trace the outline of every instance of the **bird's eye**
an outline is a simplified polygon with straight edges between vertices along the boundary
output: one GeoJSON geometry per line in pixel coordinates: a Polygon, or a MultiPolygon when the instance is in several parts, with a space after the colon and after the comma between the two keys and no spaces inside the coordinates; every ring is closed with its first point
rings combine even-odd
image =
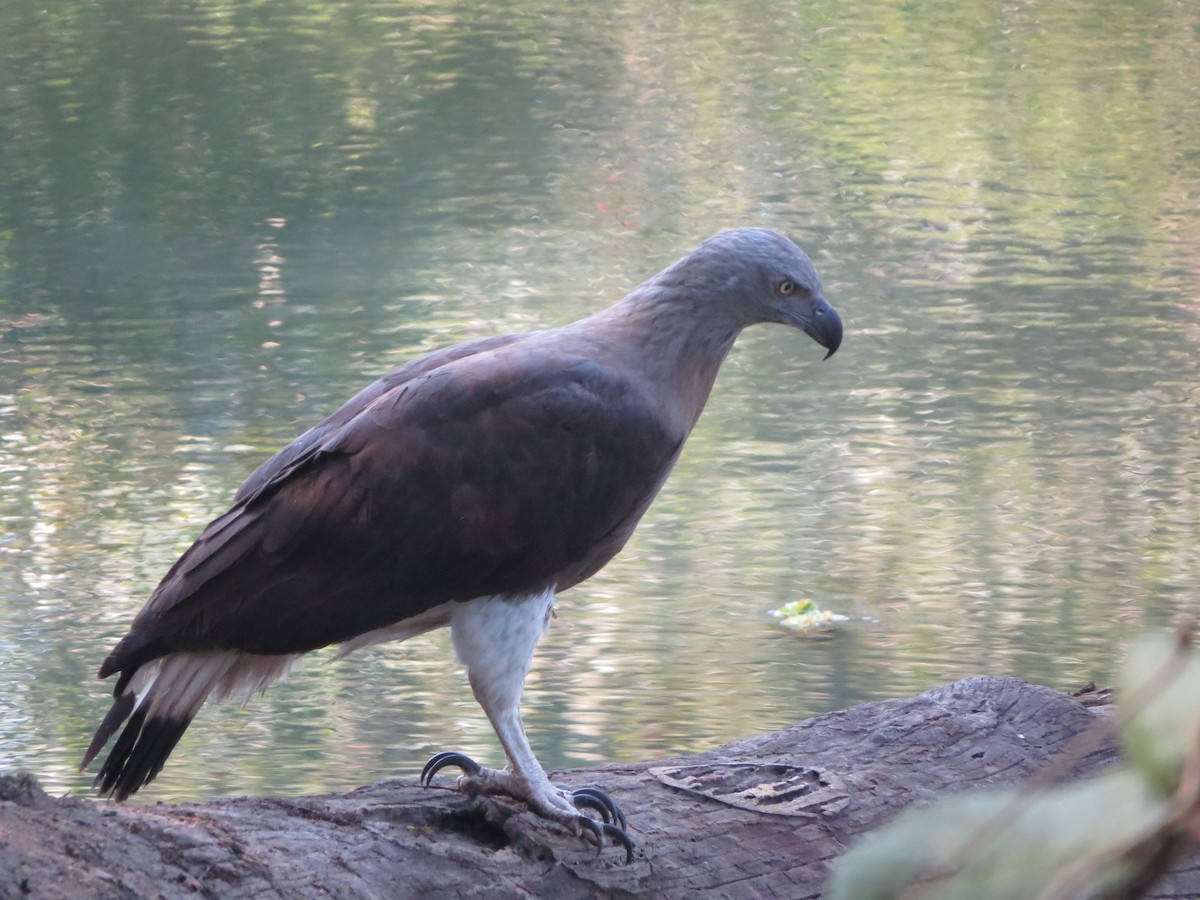
{"type": "Polygon", "coordinates": [[[779,283],[777,289],[780,294],[786,296],[794,292],[796,286],[794,282],[790,280],[784,280],[779,283]]]}

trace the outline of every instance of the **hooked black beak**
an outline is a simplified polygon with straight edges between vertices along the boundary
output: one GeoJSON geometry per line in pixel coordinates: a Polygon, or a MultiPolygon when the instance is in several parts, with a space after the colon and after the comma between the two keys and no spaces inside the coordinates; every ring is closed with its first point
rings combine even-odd
{"type": "Polygon", "coordinates": [[[827,359],[837,351],[841,343],[843,334],[843,324],[838,314],[823,297],[818,297],[817,301],[809,312],[797,317],[796,324],[800,328],[828,351],[823,359],[827,359]]]}

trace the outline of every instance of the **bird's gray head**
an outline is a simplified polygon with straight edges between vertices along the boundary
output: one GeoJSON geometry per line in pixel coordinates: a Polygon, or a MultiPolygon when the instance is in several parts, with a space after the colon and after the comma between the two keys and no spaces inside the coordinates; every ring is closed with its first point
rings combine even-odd
{"type": "Polygon", "coordinates": [[[824,298],[820,280],[810,259],[787,237],[772,230],[760,228],[743,228],[722,232],[707,240],[686,257],[664,272],[675,287],[729,304],[728,312],[736,318],[738,327],[767,322],[786,324],[801,329],[827,350],[826,359],[840,347],[843,330],[840,317],[824,298]]]}

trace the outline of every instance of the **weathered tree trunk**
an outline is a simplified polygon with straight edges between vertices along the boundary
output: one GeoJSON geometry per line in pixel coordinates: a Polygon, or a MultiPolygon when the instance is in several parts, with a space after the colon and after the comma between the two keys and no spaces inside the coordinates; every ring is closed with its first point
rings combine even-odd
{"type": "MultiPolygon", "coordinates": [[[[786,730],[734,743],[693,757],[558,773],[560,785],[600,785],[624,808],[638,853],[628,866],[620,847],[607,847],[599,859],[591,846],[530,814],[517,803],[464,797],[446,787],[423,789],[410,780],[385,782],[342,794],[289,799],[247,798],[149,808],[45,795],[29,775],[0,777],[0,897],[69,898],[167,897],[589,897],[598,896],[819,897],[829,864],[860,835],[904,807],[946,791],[1016,783],[1052,764],[1071,777],[1094,773],[1118,757],[1110,739],[1091,743],[1085,753],[1051,764],[1075,737],[1094,727],[1107,713],[1046,688],[1003,678],[980,676],[915,697],[865,705],[807,720],[786,730]]],[[[1200,897],[1200,862],[1192,856],[1150,892],[1153,897],[1200,897]]]]}

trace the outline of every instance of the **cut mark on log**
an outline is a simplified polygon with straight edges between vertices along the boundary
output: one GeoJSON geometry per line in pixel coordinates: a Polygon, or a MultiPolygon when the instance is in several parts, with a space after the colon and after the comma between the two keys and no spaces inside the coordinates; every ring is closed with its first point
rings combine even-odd
{"type": "Polygon", "coordinates": [[[678,790],[745,810],[772,815],[808,818],[828,817],[837,814],[848,805],[849,799],[845,784],[835,775],[819,769],[767,764],[715,764],[673,767],[656,767],[649,770],[661,783],[678,790]]]}

